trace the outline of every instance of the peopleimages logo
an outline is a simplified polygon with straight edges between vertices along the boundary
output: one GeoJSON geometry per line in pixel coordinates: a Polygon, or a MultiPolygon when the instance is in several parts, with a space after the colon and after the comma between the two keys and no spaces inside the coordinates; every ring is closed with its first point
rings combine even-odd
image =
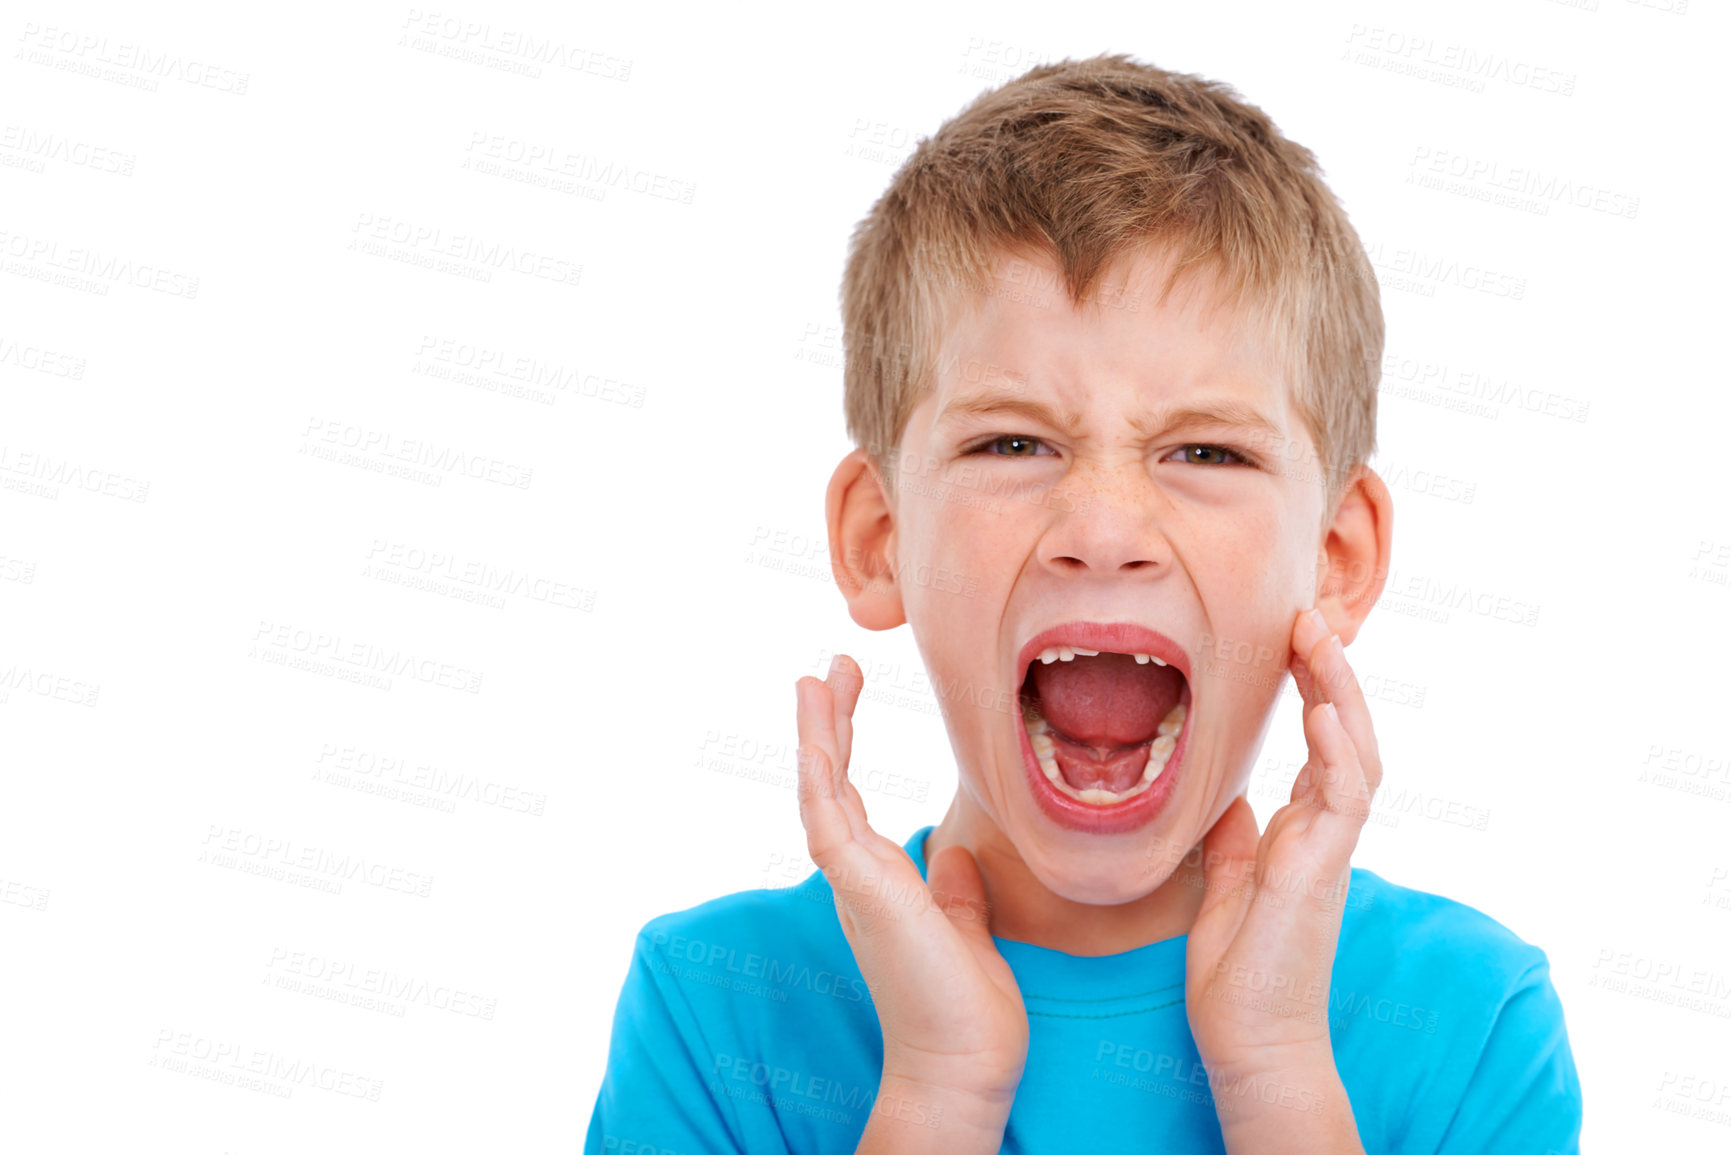
{"type": "Polygon", "coordinates": [[[828,1103],[836,1103],[852,1108],[868,1107],[873,1097],[864,1087],[841,1083],[835,1080],[739,1056],[722,1054],[716,1056],[711,1069],[714,1074],[767,1089],[773,1093],[782,1093],[828,1103]]]}
{"type": "Polygon", "coordinates": [[[154,1044],[151,1065],[220,1082],[246,1084],[248,1075],[271,1082],[288,1093],[299,1087],[307,1087],[376,1102],[382,1095],[383,1081],[276,1051],[248,1046],[233,1040],[212,1038],[162,1027],[154,1044]]]}
{"type": "Polygon", "coordinates": [[[229,865],[243,859],[283,872],[304,872],[306,876],[331,881],[358,881],[373,887],[424,897],[429,896],[434,880],[432,876],[347,853],[341,854],[316,846],[298,845],[292,841],[210,823],[203,843],[205,858],[219,865],[229,865]]]}
{"type": "Polygon", "coordinates": [[[497,999],[445,985],[433,983],[419,975],[408,975],[377,967],[367,967],[352,961],[276,946],[265,967],[269,970],[349,993],[373,995],[399,1003],[416,1003],[429,1008],[491,1021],[496,1013],[497,999]]]}
{"type": "Polygon", "coordinates": [[[825,970],[813,970],[809,965],[787,963],[769,956],[741,951],[725,945],[658,931],[651,935],[652,946],[670,959],[681,960],[711,969],[720,969],[750,979],[758,979],[782,987],[793,987],[851,1002],[869,1001],[869,992],[861,978],[852,978],[825,970]]]}

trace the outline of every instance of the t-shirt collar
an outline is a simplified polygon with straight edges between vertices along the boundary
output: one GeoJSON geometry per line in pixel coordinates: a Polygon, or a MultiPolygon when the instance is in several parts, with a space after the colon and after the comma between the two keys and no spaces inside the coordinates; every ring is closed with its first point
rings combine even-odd
{"type": "MultiPolygon", "coordinates": [[[[1102,1016],[1126,1013],[1126,1007],[1133,1003],[1140,1009],[1183,1001],[1186,936],[1177,936],[1111,955],[1083,956],[992,935],[995,943],[1015,974],[1029,1013],[1061,1014],[1072,1018],[1082,1006],[1096,1007],[1102,1016]]],[[[924,880],[928,876],[924,845],[934,826],[928,825],[914,832],[903,845],[924,880]]]]}

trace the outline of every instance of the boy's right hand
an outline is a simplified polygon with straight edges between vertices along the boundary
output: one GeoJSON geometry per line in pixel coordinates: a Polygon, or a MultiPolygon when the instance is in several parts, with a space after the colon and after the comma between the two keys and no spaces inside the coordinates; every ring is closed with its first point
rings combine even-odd
{"type": "Polygon", "coordinates": [[[926,882],[903,847],[870,829],[860,794],[847,776],[852,739],[852,714],[864,682],[860,669],[849,656],[836,655],[825,682],[809,676],[798,679],[799,807],[811,859],[831,883],[839,921],[874,1001],[884,1042],[884,1077],[879,1100],[893,1093],[925,1108],[942,1108],[945,1131],[1002,1129],[1021,1077],[1028,1047],[1029,1025],[1015,977],[992,940],[982,879],[972,855],[963,847],[944,847],[929,857],[926,882]]]}

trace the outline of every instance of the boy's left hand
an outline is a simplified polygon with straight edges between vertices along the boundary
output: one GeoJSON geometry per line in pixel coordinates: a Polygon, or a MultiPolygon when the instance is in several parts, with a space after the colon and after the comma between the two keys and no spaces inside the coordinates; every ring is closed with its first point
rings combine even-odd
{"type": "Polygon", "coordinates": [[[1291,669],[1303,700],[1308,759],[1294,781],[1290,803],[1275,813],[1259,838],[1251,808],[1242,796],[1235,799],[1204,839],[1205,894],[1187,944],[1187,1010],[1193,1036],[1207,1071],[1228,1151],[1363,1151],[1334,1063],[1328,1023],[1330,981],[1350,876],[1350,859],[1383,773],[1368,708],[1339,641],[1315,609],[1298,615],[1291,638],[1291,669]]]}

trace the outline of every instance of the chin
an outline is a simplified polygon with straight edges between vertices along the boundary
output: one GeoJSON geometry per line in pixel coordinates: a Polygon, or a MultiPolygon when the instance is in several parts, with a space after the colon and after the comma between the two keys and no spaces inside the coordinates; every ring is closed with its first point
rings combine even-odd
{"type": "Polygon", "coordinates": [[[1014,826],[1006,832],[1029,871],[1050,891],[1070,901],[1092,905],[1120,905],[1142,899],[1167,882],[1207,832],[1205,801],[1190,797],[1187,790],[1184,795],[1167,799],[1157,820],[1110,836],[1054,824],[1039,808],[1019,799],[1014,826]]]}
{"type": "Polygon", "coordinates": [[[1035,848],[1018,843],[1018,849],[1031,872],[1051,892],[1071,902],[1103,906],[1130,903],[1145,897],[1166,881],[1177,864],[1161,862],[1159,869],[1152,871],[1150,857],[1140,845],[1126,841],[1121,852],[1112,852],[1097,844],[1078,852],[1055,847],[1035,848]]]}

